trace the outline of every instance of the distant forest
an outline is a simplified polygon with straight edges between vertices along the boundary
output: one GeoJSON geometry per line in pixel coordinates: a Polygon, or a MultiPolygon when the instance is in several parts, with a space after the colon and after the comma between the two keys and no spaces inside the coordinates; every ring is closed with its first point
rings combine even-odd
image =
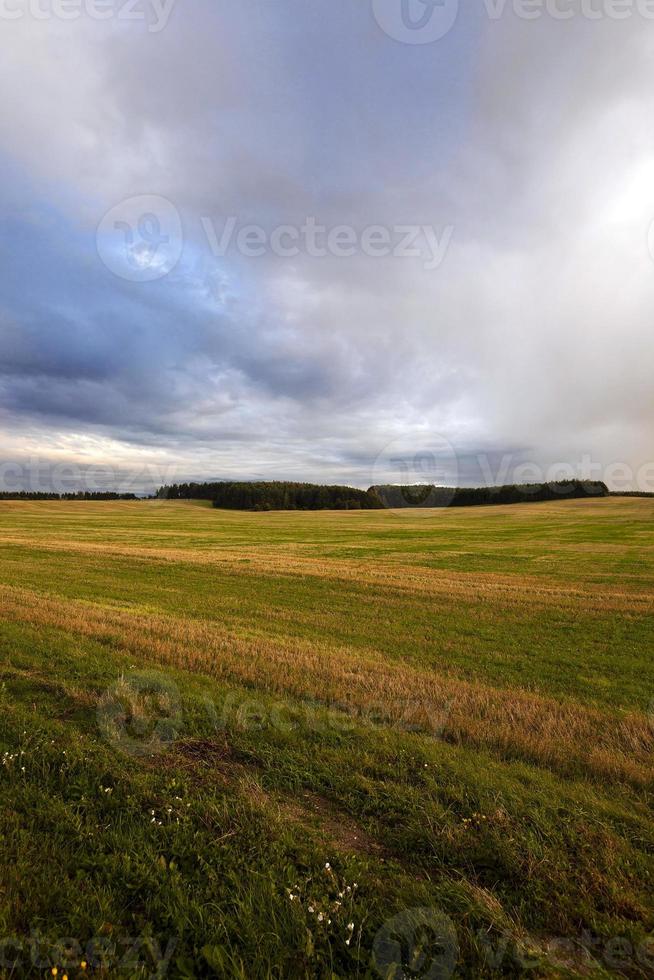
{"type": "Polygon", "coordinates": [[[455,507],[496,504],[508,504],[559,500],[590,497],[601,497],[609,495],[608,486],[600,481],[567,480],[547,483],[510,485],[476,488],[452,488],[423,485],[406,486],[386,485],[372,487],[369,492],[375,493],[386,508],[429,507],[455,507]]]}
{"type": "MultiPolygon", "coordinates": [[[[215,508],[258,511],[283,510],[367,510],[387,508],[441,508],[560,500],[591,497],[617,496],[652,497],[653,493],[629,492],[611,493],[602,481],[567,480],[547,483],[511,485],[483,488],[452,488],[429,485],[375,485],[366,491],[344,486],[277,481],[263,482],[216,482],[179,484],[161,487],[155,496],[160,499],[201,499],[211,501],[215,508]]],[[[140,499],[133,493],[99,492],[54,493],[35,491],[0,491],[0,500],[62,500],[111,501],[140,499]]]]}
{"type": "Polygon", "coordinates": [[[134,500],[139,499],[135,494],[131,493],[122,494],[115,492],[79,492],[59,494],[55,493],[36,491],[10,491],[6,492],[0,492],[0,500],[85,500],[96,501],[105,500],[109,501],[124,500],[134,500]]]}
{"type": "Polygon", "coordinates": [[[654,492],[644,491],[613,491],[608,495],[619,497],[631,497],[654,498],[654,492]]]}
{"type": "Polygon", "coordinates": [[[341,509],[345,510],[378,509],[384,506],[378,497],[373,493],[350,487],[274,481],[270,482],[221,482],[205,484],[187,484],[161,488],[157,495],[169,499],[211,499],[215,508],[264,511],[269,510],[312,510],[341,509]]]}
{"type": "Polygon", "coordinates": [[[166,499],[202,499],[211,500],[215,508],[258,511],[277,510],[292,510],[416,508],[502,504],[607,496],[609,492],[605,483],[598,481],[570,480],[537,484],[511,485],[486,488],[453,488],[430,486],[375,486],[366,491],[348,487],[274,481],[268,482],[228,482],[190,483],[161,487],[156,496],[166,499]]]}

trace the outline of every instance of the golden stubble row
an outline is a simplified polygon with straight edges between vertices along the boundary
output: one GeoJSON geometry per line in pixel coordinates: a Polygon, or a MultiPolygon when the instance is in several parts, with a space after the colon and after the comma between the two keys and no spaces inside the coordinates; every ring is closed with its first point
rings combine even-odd
{"type": "Polygon", "coordinates": [[[139,666],[157,665],[202,674],[284,696],[311,700],[352,714],[380,718],[383,723],[416,726],[451,743],[484,748],[502,759],[521,759],[564,774],[582,772],[593,778],[624,780],[638,787],[651,787],[654,782],[651,763],[654,738],[648,715],[636,712],[616,714],[514,688],[496,688],[386,660],[374,651],[356,651],[329,642],[273,638],[252,630],[245,636],[214,622],[164,615],[153,615],[104,607],[100,604],[66,599],[8,586],[0,586],[0,615],[10,621],[58,629],[105,643],[130,655],[139,666]]]}
{"type": "Polygon", "coordinates": [[[379,559],[337,559],[295,554],[280,546],[201,549],[165,548],[50,538],[46,541],[5,534],[0,536],[0,543],[25,548],[25,561],[29,563],[32,551],[82,555],[91,559],[101,556],[107,559],[167,563],[215,568],[237,576],[270,575],[339,581],[406,594],[438,597],[470,603],[483,603],[506,608],[517,607],[574,609],[584,613],[615,613],[639,615],[654,615],[654,593],[616,589],[608,587],[552,582],[534,575],[453,571],[405,563],[390,556],[379,559]]]}

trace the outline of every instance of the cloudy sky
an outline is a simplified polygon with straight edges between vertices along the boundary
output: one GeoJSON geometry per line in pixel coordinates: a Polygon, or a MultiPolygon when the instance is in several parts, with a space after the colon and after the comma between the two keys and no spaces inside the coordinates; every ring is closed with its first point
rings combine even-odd
{"type": "Polygon", "coordinates": [[[550,474],[555,463],[654,489],[654,410],[654,231],[654,14],[643,0],[531,0],[442,1],[400,0],[4,0],[0,4],[0,379],[0,474],[5,488],[47,486],[56,478],[106,486],[132,478],[142,487],[179,478],[283,478],[347,482],[360,486],[389,479],[474,483],[550,474]]]}

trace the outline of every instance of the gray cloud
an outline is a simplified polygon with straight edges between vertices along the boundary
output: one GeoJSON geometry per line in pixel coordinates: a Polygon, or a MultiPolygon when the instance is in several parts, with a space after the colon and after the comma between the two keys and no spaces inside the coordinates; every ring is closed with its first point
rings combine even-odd
{"type": "Polygon", "coordinates": [[[11,423],[11,436],[0,449],[5,459],[26,451],[132,465],[134,458],[178,460],[187,475],[272,475],[370,482],[378,453],[398,438],[414,448],[444,436],[460,452],[462,479],[475,482],[481,452],[495,465],[507,453],[542,464],[590,456],[604,465],[622,459],[636,469],[651,457],[654,393],[648,374],[654,350],[650,319],[654,289],[654,264],[647,248],[648,225],[654,217],[651,50],[654,26],[645,20],[522,21],[510,12],[492,22],[481,7],[463,10],[448,36],[424,48],[398,44],[382,34],[365,2],[263,4],[248,0],[178,4],[165,31],[150,35],[141,24],[6,22],[0,42],[0,84],[20,95],[0,105],[0,255],[4,285],[0,305],[0,398],[11,423]],[[455,228],[444,263],[434,271],[409,258],[338,257],[213,255],[200,220],[209,216],[218,229],[229,215],[270,228],[314,216],[327,227],[418,224],[455,228]],[[157,283],[124,282],[102,265],[95,250],[95,228],[106,211],[121,200],[143,194],[165,195],[182,215],[185,248],[176,270],[157,283]]]}

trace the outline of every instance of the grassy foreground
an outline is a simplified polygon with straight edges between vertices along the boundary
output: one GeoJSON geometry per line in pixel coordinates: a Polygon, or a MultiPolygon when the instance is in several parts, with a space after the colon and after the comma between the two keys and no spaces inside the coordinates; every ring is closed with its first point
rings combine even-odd
{"type": "Polygon", "coordinates": [[[0,976],[206,977],[477,977],[654,976],[654,841],[651,701],[654,697],[654,499],[610,499],[429,512],[236,513],[183,502],[1,502],[0,516],[0,976]]]}

